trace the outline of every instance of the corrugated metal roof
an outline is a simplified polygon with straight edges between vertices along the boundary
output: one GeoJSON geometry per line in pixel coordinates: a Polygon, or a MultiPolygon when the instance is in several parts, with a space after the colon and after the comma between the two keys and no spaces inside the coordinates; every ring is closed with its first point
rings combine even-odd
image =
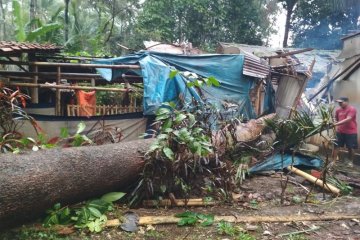
{"type": "Polygon", "coordinates": [[[44,44],[34,43],[18,42],[10,41],[12,42],[6,41],[0,41],[0,54],[3,53],[7,53],[5,54],[12,53],[33,52],[39,52],[50,51],[54,52],[55,51],[57,52],[61,50],[61,47],[57,46],[53,44],[44,44]]]}
{"type": "Polygon", "coordinates": [[[270,73],[270,67],[267,63],[263,62],[262,61],[261,59],[251,54],[245,52],[241,52],[245,55],[243,70],[243,74],[248,76],[260,78],[266,78],[270,73]]]}
{"type": "Polygon", "coordinates": [[[244,54],[245,56],[243,70],[243,74],[249,76],[259,78],[266,78],[270,73],[270,67],[267,62],[258,57],[242,48],[238,46],[233,46],[232,44],[220,43],[220,48],[216,49],[218,53],[229,54],[244,54]]]}

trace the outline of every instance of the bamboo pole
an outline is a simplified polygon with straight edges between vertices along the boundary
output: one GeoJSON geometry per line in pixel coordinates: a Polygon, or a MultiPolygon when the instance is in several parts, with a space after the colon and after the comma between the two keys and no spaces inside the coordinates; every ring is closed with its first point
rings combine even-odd
{"type": "MultiPolygon", "coordinates": [[[[42,76],[49,77],[49,75],[52,76],[56,76],[57,74],[57,72],[30,72],[14,71],[10,71],[0,70],[0,75],[3,76],[15,76],[13,77],[20,76],[42,76]]],[[[76,73],[62,72],[61,74],[64,78],[71,77],[78,77],[95,78],[102,78],[100,74],[86,73],[76,73]]]]}
{"type": "Polygon", "coordinates": [[[140,69],[142,68],[138,65],[119,65],[99,64],[94,64],[74,63],[65,63],[45,62],[29,62],[13,61],[15,62],[0,60],[0,64],[19,65],[31,65],[44,66],[63,67],[68,67],[87,68],[101,68],[120,69],[140,69]]]}
{"type": "Polygon", "coordinates": [[[11,86],[27,87],[34,88],[49,88],[60,89],[77,90],[102,91],[121,92],[127,92],[127,90],[125,89],[115,88],[95,87],[75,86],[56,85],[44,84],[23,83],[22,83],[6,83],[6,85],[11,86]]]}
{"type": "MultiPolygon", "coordinates": [[[[227,222],[236,223],[244,222],[248,223],[271,222],[289,222],[312,221],[326,221],[337,220],[356,219],[360,217],[357,215],[334,214],[316,215],[299,215],[277,215],[269,216],[245,216],[241,215],[237,216],[214,216],[214,222],[219,222],[223,221],[227,222]]],[[[145,216],[139,218],[139,222],[138,224],[142,226],[147,225],[174,224],[177,224],[180,219],[174,216],[145,216]]],[[[108,227],[118,227],[122,222],[118,219],[114,219],[112,220],[108,220],[105,225],[108,227]]]]}
{"type": "Polygon", "coordinates": [[[335,194],[335,195],[339,195],[340,194],[340,190],[331,184],[327,183],[325,184],[322,180],[315,177],[311,175],[292,166],[288,166],[287,169],[292,172],[299,176],[300,176],[313,183],[335,194]]]}
{"type": "Polygon", "coordinates": [[[280,58],[288,56],[297,54],[310,51],[314,50],[314,48],[304,48],[306,49],[302,49],[288,52],[279,54],[274,56],[265,56],[261,58],[264,58],[270,59],[273,58],[280,58]]]}

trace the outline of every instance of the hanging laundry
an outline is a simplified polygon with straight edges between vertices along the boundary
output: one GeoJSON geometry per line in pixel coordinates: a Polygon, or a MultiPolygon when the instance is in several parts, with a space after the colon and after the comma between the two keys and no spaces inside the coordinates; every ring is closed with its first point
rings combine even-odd
{"type": "Polygon", "coordinates": [[[79,114],[79,116],[92,116],[96,115],[96,92],[94,91],[89,92],[85,92],[81,90],[79,90],[76,92],[77,102],[80,107],[79,114]]]}

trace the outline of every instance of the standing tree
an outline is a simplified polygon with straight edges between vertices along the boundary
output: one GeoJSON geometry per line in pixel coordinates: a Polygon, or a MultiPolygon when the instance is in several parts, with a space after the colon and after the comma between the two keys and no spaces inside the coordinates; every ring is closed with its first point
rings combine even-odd
{"type": "Polygon", "coordinates": [[[65,42],[69,41],[68,40],[69,26],[69,6],[70,0],[64,0],[65,4],[65,9],[64,18],[65,22],[64,27],[64,32],[65,42]]]}
{"type": "Polygon", "coordinates": [[[289,34],[291,27],[291,22],[292,16],[294,12],[296,6],[299,1],[300,0],[281,0],[278,2],[281,2],[283,6],[283,7],[286,11],[286,17],[285,30],[283,42],[283,47],[288,47],[288,42],[289,34]]]}
{"type": "Polygon", "coordinates": [[[261,44],[268,33],[269,21],[268,17],[264,18],[265,6],[267,3],[260,0],[253,1],[239,0],[209,1],[211,0],[174,0],[170,1],[162,0],[148,0],[144,2],[142,11],[138,19],[136,30],[140,40],[150,40],[169,42],[179,42],[188,41],[197,46],[210,46],[220,41],[235,42],[250,44],[261,44]]]}
{"type": "Polygon", "coordinates": [[[334,0],[330,1],[326,0],[314,0],[312,1],[300,1],[298,7],[295,12],[293,22],[294,27],[293,29],[294,41],[293,45],[296,47],[311,47],[323,49],[337,49],[341,48],[341,42],[340,38],[345,35],[350,33],[351,30],[357,30],[357,23],[360,12],[360,1],[346,0],[338,1],[334,0]]]}

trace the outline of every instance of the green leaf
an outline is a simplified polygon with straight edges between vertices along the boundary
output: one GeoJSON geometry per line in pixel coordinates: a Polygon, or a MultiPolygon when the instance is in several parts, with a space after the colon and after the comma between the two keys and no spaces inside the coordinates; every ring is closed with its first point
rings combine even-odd
{"type": "Polygon", "coordinates": [[[61,204],[60,203],[56,203],[53,207],[54,210],[59,210],[61,208],[61,204]]]}
{"type": "Polygon", "coordinates": [[[211,76],[208,78],[208,81],[210,81],[210,83],[216,87],[219,87],[220,85],[220,83],[215,77],[211,76]]]}
{"type": "Polygon", "coordinates": [[[161,192],[164,193],[165,193],[167,188],[166,189],[166,185],[161,185],[160,188],[161,192]]]}
{"type": "Polygon", "coordinates": [[[172,111],[171,110],[167,108],[162,107],[160,108],[156,111],[156,115],[159,115],[168,114],[172,111]]]}
{"type": "Polygon", "coordinates": [[[88,222],[86,226],[88,227],[88,228],[90,232],[94,232],[95,230],[95,222],[89,222],[89,224],[88,222]]]}
{"type": "Polygon", "coordinates": [[[169,115],[167,114],[163,114],[161,115],[157,115],[155,119],[155,121],[157,121],[164,120],[169,118],[169,115]]]}
{"type": "Polygon", "coordinates": [[[167,129],[172,127],[172,119],[168,118],[170,119],[167,119],[164,123],[162,127],[162,129],[167,129]]]}
{"type": "Polygon", "coordinates": [[[60,136],[62,138],[68,138],[69,136],[68,128],[64,127],[62,129],[61,127],[60,136]]]}
{"type": "Polygon", "coordinates": [[[117,201],[122,198],[126,195],[126,193],[120,192],[112,192],[108,193],[102,196],[101,199],[102,200],[106,202],[111,203],[117,201]]]}
{"type": "Polygon", "coordinates": [[[22,8],[19,2],[14,0],[12,3],[13,11],[14,20],[16,27],[15,32],[17,41],[21,42],[25,41],[26,37],[26,34],[24,28],[24,24],[23,17],[22,8]]]}
{"type": "Polygon", "coordinates": [[[178,70],[171,70],[169,76],[170,80],[171,80],[179,73],[178,70]]]}
{"type": "Polygon", "coordinates": [[[186,115],[181,113],[177,114],[175,119],[175,123],[179,123],[183,121],[185,118],[186,120],[186,115]]]}
{"type": "Polygon", "coordinates": [[[28,33],[27,38],[26,36],[26,41],[27,41],[31,42],[36,40],[39,37],[44,35],[49,32],[53,31],[60,28],[62,26],[58,23],[52,23],[44,25],[43,26],[36,29],[28,33]]]}
{"type": "Polygon", "coordinates": [[[168,139],[169,135],[165,134],[161,134],[157,136],[157,139],[161,140],[165,140],[168,139]]]}
{"type": "Polygon", "coordinates": [[[187,217],[185,218],[181,218],[179,222],[178,223],[179,226],[193,225],[197,222],[197,218],[195,217],[187,217]]]}
{"type": "Polygon", "coordinates": [[[99,218],[102,214],[99,210],[93,207],[88,207],[88,209],[93,216],[97,218],[99,218]]]}
{"type": "Polygon", "coordinates": [[[72,144],[74,147],[78,147],[81,146],[84,141],[83,137],[79,134],[76,134],[74,137],[72,144]]]}
{"type": "Polygon", "coordinates": [[[87,205],[88,207],[92,207],[98,209],[101,213],[105,213],[107,210],[108,212],[109,206],[112,204],[101,199],[94,199],[96,200],[91,200],[87,205]]]}
{"type": "Polygon", "coordinates": [[[214,222],[214,215],[210,214],[197,214],[197,216],[201,221],[201,226],[209,226],[213,224],[214,222]]]}
{"type": "Polygon", "coordinates": [[[165,147],[163,150],[164,153],[167,158],[171,160],[174,160],[174,154],[172,150],[168,147],[165,147]]]}
{"type": "Polygon", "coordinates": [[[59,224],[59,222],[58,218],[56,214],[51,215],[47,216],[45,220],[44,221],[44,226],[46,227],[50,227],[50,226],[59,224]]]}
{"type": "Polygon", "coordinates": [[[196,85],[192,82],[187,82],[186,85],[188,88],[191,88],[195,86],[196,85]]]}
{"type": "Polygon", "coordinates": [[[195,116],[193,114],[189,113],[187,114],[189,119],[189,124],[190,126],[188,127],[193,127],[195,125],[196,121],[195,116]]]}
{"type": "Polygon", "coordinates": [[[149,148],[148,152],[154,152],[156,150],[161,148],[162,147],[159,143],[158,141],[157,141],[153,143],[149,148]]]}
{"type": "Polygon", "coordinates": [[[77,130],[76,134],[79,134],[85,130],[86,126],[84,122],[80,122],[77,126],[77,130]]]}
{"type": "Polygon", "coordinates": [[[182,213],[175,214],[175,217],[181,218],[186,217],[196,217],[196,213],[190,211],[186,211],[182,213]]]}

